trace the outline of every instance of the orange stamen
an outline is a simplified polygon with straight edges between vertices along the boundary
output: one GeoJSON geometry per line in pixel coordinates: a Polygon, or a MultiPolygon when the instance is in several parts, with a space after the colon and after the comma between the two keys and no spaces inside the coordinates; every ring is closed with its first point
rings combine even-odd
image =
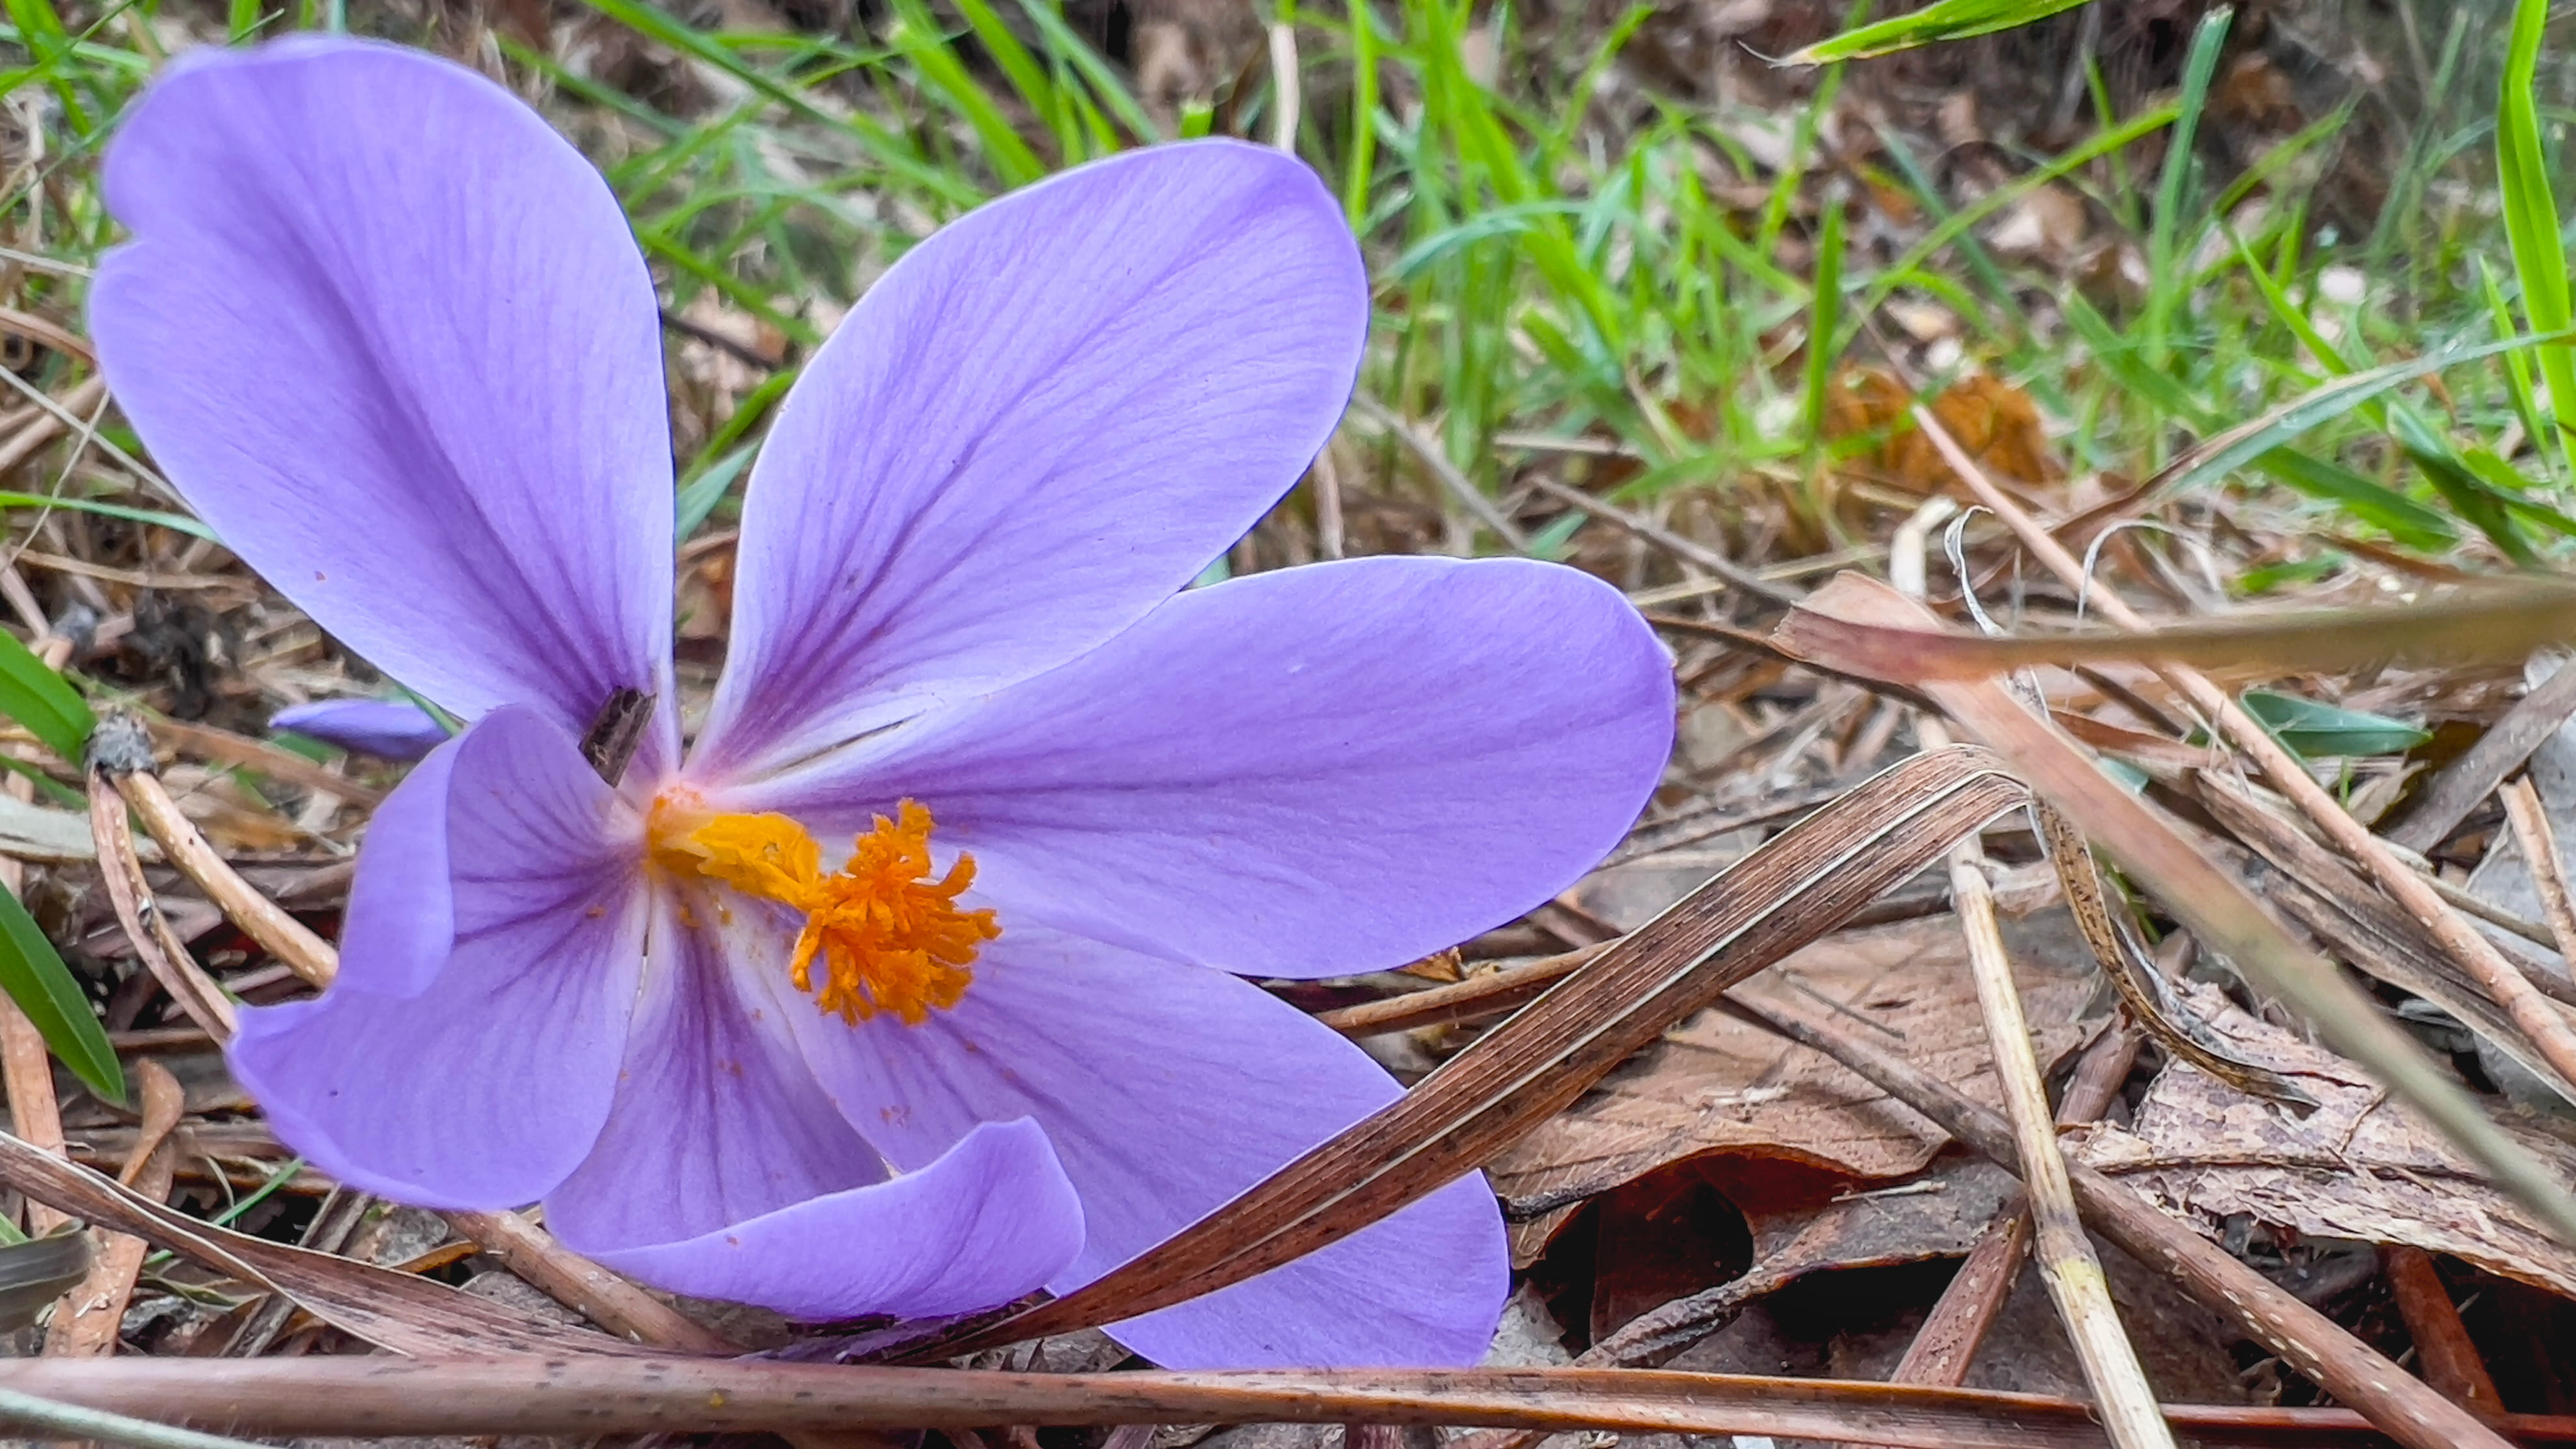
{"type": "Polygon", "coordinates": [[[992,909],[960,910],[955,900],[974,881],[974,859],[962,852],[944,876],[933,882],[929,838],[934,822],[928,808],[903,799],[894,821],[879,815],[838,873],[822,872],[818,844],[797,822],[779,813],[706,815],[689,800],[665,798],[653,810],[654,857],[665,866],[800,911],[806,916],[789,964],[796,988],[815,994],[818,1008],[855,1024],[888,1010],[909,1026],[922,1024],[932,1008],[951,1009],[964,996],[981,943],[1000,934],[992,909]]]}

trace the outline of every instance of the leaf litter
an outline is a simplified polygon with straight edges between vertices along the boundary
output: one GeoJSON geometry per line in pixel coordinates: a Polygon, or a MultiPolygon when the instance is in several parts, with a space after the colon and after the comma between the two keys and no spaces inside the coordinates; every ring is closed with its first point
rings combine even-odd
{"type": "MultiPolygon", "coordinates": [[[[1682,960],[1648,930],[1550,978],[1565,990],[1499,1025],[1490,1013],[1383,1036],[1372,1044],[1408,1074],[1433,1073],[1408,1135],[1349,1143],[1335,1171],[1371,1170],[1370,1152],[1441,1149],[1490,1165],[1532,1285],[1515,1303],[1524,1334],[1564,1359],[1696,1302],[1647,1356],[1705,1375],[1692,1379],[1078,1376],[1097,1356],[1026,1356],[1028,1375],[725,1364],[664,1372],[656,1385],[588,1359],[639,1357],[611,1308],[520,1256],[569,1309],[514,1279],[492,1242],[392,1211],[332,1185],[286,1157],[208,1053],[162,981],[194,973],[250,1003],[301,989],[262,944],[158,861],[185,837],[134,839],[129,943],[100,887],[94,839],[63,787],[77,777],[30,742],[19,749],[52,804],[10,797],[7,851],[33,869],[25,887],[53,940],[103,988],[100,1025],[128,1062],[164,1061],[189,1085],[176,1125],[135,1117],[60,1081],[63,1135],[78,1154],[159,1193],[118,1188],[10,1143],[0,1178],[36,1204],[149,1240],[122,1357],[0,1383],[52,1384],[68,1400],[280,1432],[571,1432],[531,1407],[619,1396],[626,1416],[582,1419],[583,1430],[944,1426],[962,1449],[1017,1425],[1209,1422],[1232,1415],[1348,1422],[1350,1443],[1394,1424],[1512,1425],[1965,1443],[2099,1443],[2066,1372],[2045,1402],[1722,1379],[1795,1359],[1811,1381],[1873,1378],[1891,1370],[1886,1351],[1940,1286],[1921,1266],[1969,1252],[2012,1205],[1999,1170],[1847,1067],[1711,1007],[1633,1017],[1635,1048],[1581,1058],[1573,1077],[1509,1096],[1523,1071],[1565,1070],[1563,1031],[1615,976],[1632,984],[1589,1005],[1615,1013],[1682,960]],[[291,1300],[264,1338],[267,1421],[216,1406],[243,1402],[213,1375],[116,1373],[220,1348],[226,1333],[291,1300]],[[1466,1092],[1451,1064],[1499,1061],[1521,1046],[1519,1067],[1466,1092]],[[378,1361],[382,1394],[353,1350],[365,1341],[413,1355],[378,1361]],[[504,1354],[498,1365],[443,1362],[462,1354],[504,1354]]],[[[2348,524],[2254,492],[2207,492],[2224,466],[2269,457],[2295,426],[2364,409],[2432,369],[2407,360],[2304,402],[2294,419],[2198,428],[2204,442],[2155,473],[2148,491],[2072,447],[2056,386],[1975,370],[1929,391],[1912,379],[1964,335],[1950,302],[1892,296],[1888,366],[1838,379],[1821,415],[1848,450],[1819,475],[1756,459],[1730,493],[1642,473],[1635,444],[1583,430],[1559,435],[1594,448],[1464,458],[1468,487],[1492,494],[1503,535],[1564,548],[1579,564],[1678,611],[1666,632],[1686,688],[1684,760],[1621,856],[1657,862],[1684,884],[1723,865],[1763,880],[1761,867],[1801,849],[1780,830],[1907,751],[1915,700],[1749,649],[1792,578],[1802,593],[1832,561],[1875,568],[1922,499],[1966,490],[1929,435],[1902,416],[1920,398],[1978,466],[2070,535],[2104,539],[2097,588],[2115,589],[2166,624],[2145,650],[2086,628],[2073,590],[2047,580],[1988,519],[1961,534],[1970,588],[2016,579],[2018,641],[1991,644],[1963,632],[1900,639],[1900,685],[2004,664],[2077,664],[2043,672],[2049,707],[2090,744],[2142,765],[2151,808],[2189,808],[2188,770],[2229,767],[2188,701],[2132,660],[2222,667],[2311,728],[2282,741],[2358,802],[2377,781],[2403,821],[2419,775],[2496,723],[2515,691],[2465,656],[2516,662],[2568,634],[2562,594],[2530,585],[2450,606],[2421,586],[2450,563],[2392,561],[2348,524]],[[2234,610],[2230,578],[2270,569],[2316,605],[2398,598],[2407,608],[2275,627],[2234,610]],[[1726,574],[1760,570],[1765,590],[1729,592],[1726,574]],[[1764,817],[1766,801],[1813,792],[1788,816],[1764,817]]],[[[2358,1364],[2384,1363],[2431,1329],[2393,1324],[2376,1271],[2347,1272],[2331,1294],[2317,1265],[2362,1262],[2338,1245],[2415,1245],[2468,1303],[2498,1279],[2574,1294],[2566,1247],[2371,1072],[2318,1046],[2258,979],[2249,987],[2141,868],[2122,902],[2197,977],[2175,993],[2217,1032],[2315,1087],[2317,1110],[2302,1116],[2256,1100],[2152,1050],[2101,1121],[2069,1138],[2078,1161],[2145,1195],[2210,1243],[2314,1294],[2319,1322],[2186,1330],[2227,1344],[2248,1378],[2213,1373],[2207,1360],[2168,1391],[2171,1413],[2221,1442],[2229,1432],[2349,1435],[2362,1421],[2323,1404],[2358,1364]]],[[[94,688],[189,718],[167,721],[159,775],[237,876],[328,933],[346,889],[345,854],[393,773],[358,759],[290,755],[257,737],[266,705],[377,686],[305,621],[261,592],[197,535],[98,510],[31,519],[42,545],[17,556],[14,608],[42,648],[50,634],[94,688]]],[[[1813,1018],[1979,1099],[1988,1079],[1962,948],[1939,890],[1916,873],[1984,818],[1907,838],[1858,832],[1832,869],[1883,879],[1898,923],[1836,932],[1867,907],[1854,888],[1764,928],[1813,874],[1790,870],[1734,902],[1754,925],[1747,1002],[1813,1018]]],[[[1241,572],[1346,550],[1453,546],[1468,524],[1451,479],[1358,426],[1331,445],[1337,510],[1301,496],[1238,547],[1241,572]]],[[[807,323],[695,293],[672,317],[685,445],[708,453],[711,510],[733,475],[717,472],[807,323]]],[[[2381,977],[2376,1002],[2495,1116],[2518,1150],[2565,1182],[2568,1149],[2509,1108],[2488,1045],[2518,1029],[2472,978],[2381,977]]],[[[2124,1029],[2087,956],[2047,908],[2022,921],[2009,952],[2045,1065],[2124,1029]]],[[[1834,111],[1806,184],[1779,193],[1801,224],[1779,235],[1791,263],[1828,189],[1846,176],[1878,201],[1857,223],[1901,242],[1923,218],[1886,172],[1888,114],[1834,111]]],[[[1206,1238],[1243,1235],[1184,1274],[1240,1271],[1282,1233],[1293,1243],[1349,1229],[1430,1181],[1419,1169],[1360,1207],[1350,1179],[1308,1172],[1283,1222],[1229,1209],[1206,1238]]],[[[1466,989],[1537,959],[1600,946],[1637,916],[1597,909],[1605,882],[1462,944],[1466,989]]],[[[2100,282],[2087,237],[2119,218],[2069,212],[2064,186],[2025,188],[1985,237],[1996,255],[2100,282]]],[[[2493,793],[2521,760],[2507,759],[2453,820],[2415,846],[2445,885],[2476,890],[2514,852],[2493,793]]],[[[733,539],[722,517],[685,546],[683,663],[701,689],[722,652],[733,539]]],[[[11,457],[165,508],[147,475],[93,451],[49,413],[19,423],[11,457]]],[[[1433,983],[1389,974],[1278,993],[1324,1011],[1397,1005],[1433,983]]],[[[651,1300],[711,1338],[846,1356],[830,1340],[651,1300]]],[[[2439,955],[2382,899],[2370,938],[2320,936],[2330,956],[2375,975],[2367,959],[2393,941],[2413,956],[2439,955]]],[[[2009,1298],[1986,1344],[1989,1369],[2021,1342],[2055,1341],[2045,1298],[2009,1298]]],[[[1390,387],[1397,426],[1432,437],[1442,402],[1390,387]]],[[[1989,848],[2027,868],[2037,857],[2016,814],[1986,826],[1989,848]]],[[[1720,414],[1684,397],[1669,412],[1684,441],[1708,444],[1720,414]]],[[[2567,1408],[2528,1373],[2503,1385],[2508,1408],[2567,1408]]],[[[2406,1404],[2355,1391],[2384,1430],[2409,1439],[2406,1404]]],[[[2251,836],[2182,836],[2226,863],[2231,876],[2251,836]]],[[[1991,144],[1961,116],[1923,123],[1954,147],[1991,144]]],[[[53,377],[66,409],[97,406],[76,368],[53,377]]],[[[712,61],[693,72],[646,46],[640,64],[702,86],[712,61]]],[[[2506,896],[2498,908],[2547,937],[2536,897],[2506,896]]],[[[2130,1317],[2156,1378],[2159,1317],[2130,1317]]],[[[14,1106],[29,1061],[1,1030],[14,1106]]],[[[2566,1424],[2503,1421],[2508,1435],[2564,1436],[2566,1424]]],[[[1688,49],[1660,15],[1649,50],[1688,49]]],[[[2522,1038],[2509,1058],[2545,1075],[2549,1064],[2522,1038]]]]}

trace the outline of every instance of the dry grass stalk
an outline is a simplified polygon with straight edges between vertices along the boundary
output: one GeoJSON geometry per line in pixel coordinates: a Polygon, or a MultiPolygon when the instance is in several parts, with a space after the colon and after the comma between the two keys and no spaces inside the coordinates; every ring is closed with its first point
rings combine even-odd
{"type": "Polygon", "coordinates": [[[518,1213],[445,1213],[450,1225],[524,1280],[608,1331],[645,1343],[696,1353],[724,1355],[740,1352],[738,1346],[698,1324],[628,1280],[566,1249],[536,1224],[518,1213]]]}
{"type": "Polygon", "coordinates": [[[2558,952],[2571,971],[2576,971],[2576,904],[2571,904],[2569,885],[2547,810],[2528,775],[2507,784],[2501,792],[2512,834],[2523,857],[2558,952]]]}
{"type": "Polygon", "coordinates": [[[2119,1449],[2171,1449],[2174,1441],[2111,1299],[2105,1275],[2079,1220],[2040,1069],[2031,1051],[2029,1026],[2013,982],[1980,847],[1972,839],[1953,850],[1949,874],[2006,1110],[2016,1141],[2035,1237],[2035,1260],[2101,1406],[2107,1432],[2119,1449]]]}
{"type": "MultiPolygon", "coordinates": [[[[1917,1332],[1890,1378],[1892,1382],[1949,1386],[1963,1384],[1977,1352],[2008,1299],[2031,1245],[2031,1220],[2024,1200],[2008,1202],[1970,1251],[1917,1332]]],[[[2115,1029],[2102,1033],[2079,1059],[2056,1116],[2061,1128],[2097,1120],[2116,1097],[2138,1054],[2138,1038],[2132,1033],[2115,1029]]]]}
{"type": "MultiPolygon", "coordinates": [[[[2125,1187],[2089,1169],[2072,1167],[2068,1180],[2085,1222],[2134,1256],[2171,1273],[2192,1297],[2235,1323],[2342,1402],[2358,1410],[2381,1432],[2411,1449],[2508,1449],[2507,1440],[2329,1319],[2125,1187]]],[[[1803,1043],[1824,1052],[1938,1124],[1961,1142],[2007,1166],[2015,1166],[2017,1144],[2004,1119],[1911,1064],[1844,1033],[1741,996],[1728,998],[1735,1008],[1803,1043]]]]}
{"type": "Polygon", "coordinates": [[[137,858],[125,800],[106,773],[94,770],[89,784],[90,822],[98,848],[101,878],[117,918],[147,970],[178,1005],[206,1034],[218,1041],[229,1041],[236,1029],[236,1012],[220,987],[197,964],[154,904],[137,858]]]}
{"type": "MultiPolygon", "coordinates": [[[[2173,1449],[2174,1441],[2110,1295],[2106,1276],[2078,1217],[2046,1090],[2002,935],[1982,843],[1973,833],[1954,846],[1947,863],[1953,903],[1965,939],[1970,969],[2007,1118],[2015,1136],[2039,1271],[2101,1408],[2105,1428],[2117,1449],[2173,1449]]],[[[1925,506],[1909,522],[1892,557],[1896,585],[1919,598],[1924,593],[1923,546],[1929,528],[1941,511],[1925,506]]],[[[1941,721],[1926,716],[1917,722],[1918,737],[1927,750],[1952,743],[1941,721]]]]}
{"type": "MultiPolygon", "coordinates": [[[[64,1402],[275,1436],[410,1436],[440,1434],[560,1434],[936,1428],[986,1430],[997,1424],[1081,1425],[1270,1422],[1509,1426],[1544,1431],[1589,1429],[1885,1442],[1909,1449],[2102,1449],[2090,1404],[2060,1397],[1818,1379],[1578,1368],[1293,1372],[1045,1374],[764,1362],[614,1360],[579,1356],[425,1360],[386,1356],[309,1356],[228,1362],[181,1358],[0,1363],[0,1386],[64,1402]]],[[[2174,1404],[2173,1421],[2215,1442],[2350,1442],[2370,1426],[2350,1411],[2174,1404]]],[[[2535,1440],[2576,1434],[2576,1421],[2528,1415],[2510,1422],[2535,1440]]],[[[2463,1446],[2501,1445],[2485,1430],[2463,1446]]]]}
{"type": "MultiPolygon", "coordinates": [[[[2185,665],[2158,665],[2160,675],[2218,727],[2326,837],[2412,915],[2438,946],[2474,978],[2522,1029],[2572,1095],[2576,1097],[2576,1031],[2488,941],[2323,788],[2300,761],[2204,674],[2185,665]]],[[[1928,411],[1917,405],[1914,418],[1965,485],[2008,526],[2025,547],[2070,588],[2087,589],[2088,576],[2082,564],[1983,473],[1928,411]]],[[[2092,606],[2119,628],[2137,631],[2147,622],[2110,590],[2090,589],[2092,606]]]]}

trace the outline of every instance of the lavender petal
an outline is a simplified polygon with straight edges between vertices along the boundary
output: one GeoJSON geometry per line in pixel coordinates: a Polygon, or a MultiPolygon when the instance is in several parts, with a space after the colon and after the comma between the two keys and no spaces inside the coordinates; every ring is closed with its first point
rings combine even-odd
{"type": "MultiPolygon", "coordinates": [[[[1169,965],[1058,934],[1004,925],[959,1004],[914,1028],[882,1015],[855,1029],[809,1010],[787,1018],[837,1105],[903,1168],[933,1158],[980,1124],[1029,1117],[1042,1127],[1080,1195],[1087,1235],[1080,1255],[1047,1285],[1060,1294],[1086,1283],[1202,1216],[1399,1093],[1397,1085],[1356,1046],[1248,983],[1216,971],[1169,965]]],[[[1501,1216],[1481,1174],[1472,1174],[1351,1238],[1216,1294],[1110,1327],[1113,1337],[1167,1368],[1382,1366],[1475,1363],[1490,1341],[1510,1280],[1501,1216]]]]}
{"type": "Polygon", "coordinates": [[[442,723],[415,705],[399,701],[340,699],[309,702],[278,711],[268,722],[271,731],[293,732],[341,749],[397,761],[418,761],[450,737],[442,723]]]}
{"type": "Polygon", "coordinates": [[[362,656],[463,718],[512,702],[536,704],[577,735],[616,687],[668,694],[673,506],[656,295],[616,200],[597,171],[510,93],[468,70],[419,52],[336,38],[298,37],[242,51],[197,50],[150,89],[107,150],[104,185],[111,211],[135,236],[103,262],[89,311],[104,370],[122,407],[189,503],[252,567],[362,656]]]}
{"type": "Polygon", "coordinates": [[[803,1062],[783,1022],[816,1009],[787,988],[784,974],[747,971],[728,941],[758,935],[773,949],[794,935],[793,920],[772,920],[760,903],[736,901],[728,928],[695,926],[719,903],[666,901],[656,923],[651,973],[615,1107],[590,1159],[547,1199],[549,1222],[568,1245],[667,1290],[758,1304],[795,1317],[819,1320],[885,1313],[916,1317],[991,1307],[1025,1294],[1063,1266],[1081,1240],[1081,1212],[1042,1131],[1027,1122],[996,1123],[897,1178],[874,1147],[834,1110],[803,1062]]]}
{"type": "Polygon", "coordinates": [[[1150,148],[1080,167],[985,206],[916,247],[873,286],[804,373],[768,438],[747,492],[729,664],[694,760],[708,773],[736,778],[774,768],[940,702],[963,699],[1073,658],[1181,588],[1292,486],[1331,431],[1349,395],[1369,312],[1364,267],[1336,204],[1304,164],[1265,148],[1215,141],[1150,148]]]}
{"type": "Polygon", "coordinates": [[[243,1011],[228,1063],[283,1142],[344,1182],[409,1204],[478,1210],[520,1206],[553,1188],[588,1152],[607,1116],[641,961],[644,921],[638,826],[554,726],[528,708],[498,710],[437,751],[390,796],[370,826],[343,931],[340,978],[318,999],[243,1011]]]}
{"type": "Polygon", "coordinates": [[[1311,977],[1394,967],[1513,919],[1572,884],[1622,838],[1661,776],[1675,719],[1669,657],[1617,591],[1569,568],[1520,561],[1407,558],[1366,559],[1257,575],[1180,596],[1093,653],[1038,678],[740,791],[743,809],[784,810],[827,838],[846,837],[906,795],[932,810],[941,845],[976,855],[979,892],[1013,925],[1046,925],[1175,960],[1258,976],[1311,977]]]}

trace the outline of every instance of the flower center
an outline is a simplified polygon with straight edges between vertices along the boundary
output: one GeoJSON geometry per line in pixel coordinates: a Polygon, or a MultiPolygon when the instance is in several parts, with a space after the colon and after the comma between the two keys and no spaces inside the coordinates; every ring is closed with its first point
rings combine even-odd
{"type": "Polygon", "coordinates": [[[871,830],[856,837],[851,857],[837,873],[822,871],[818,842],[797,822],[782,814],[708,814],[691,793],[672,790],[655,801],[650,824],[653,858],[667,868],[787,906],[805,915],[789,968],[795,987],[814,994],[818,1008],[854,1024],[890,1011],[908,1026],[926,1022],[931,1008],[954,1008],[969,985],[980,944],[1000,934],[992,909],[961,910],[955,900],[974,880],[974,859],[962,852],[943,878],[931,880],[931,812],[910,798],[900,802],[895,820],[878,815],[871,830]]]}

